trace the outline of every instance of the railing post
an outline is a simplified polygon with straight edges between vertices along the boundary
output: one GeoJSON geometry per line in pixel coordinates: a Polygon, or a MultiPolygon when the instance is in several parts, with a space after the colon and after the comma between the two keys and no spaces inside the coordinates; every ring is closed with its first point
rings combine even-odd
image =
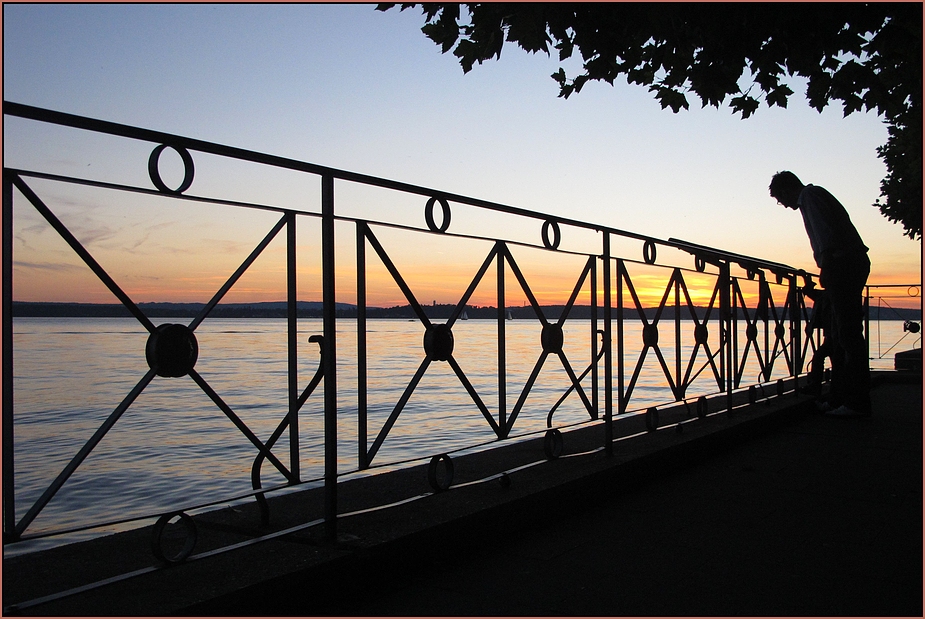
{"type": "Polygon", "coordinates": [[[800,329],[800,301],[797,283],[797,275],[793,274],[789,275],[790,315],[790,322],[792,349],[792,375],[795,379],[802,372],[802,343],[800,329]]]}
{"type": "MultiPolygon", "coordinates": [[[[604,405],[605,435],[605,453],[609,456],[613,456],[613,400],[612,393],[613,387],[612,374],[612,284],[610,235],[606,230],[603,234],[603,271],[604,291],[603,308],[604,330],[604,341],[602,345],[605,347],[604,362],[604,405]]],[[[622,316],[618,316],[619,324],[622,324],[622,316]]]]}
{"type": "Polygon", "coordinates": [[[366,243],[366,224],[362,222],[356,222],[357,282],[357,401],[358,405],[357,420],[358,435],[357,439],[358,457],[358,468],[364,470],[369,467],[368,448],[368,435],[367,416],[368,402],[367,381],[368,377],[367,352],[367,328],[366,243]]]}
{"type": "Polygon", "coordinates": [[[498,374],[498,424],[502,431],[503,436],[507,437],[506,400],[506,318],[505,287],[505,258],[506,252],[502,251],[502,245],[500,241],[496,243],[497,277],[497,313],[498,331],[497,352],[498,374]]]}
{"type": "MultiPolygon", "coordinates": [[[[869,331],[870,321],[869,311],[870,305],[870,286],[865,284],[864,311],[864,335],[867,346],[867,355],[870,359],[870,329],[869,331]]],[[[879,313],[878,315],[878,321],[880,320],[879,313]]]]}
{"type": "MultiPolygon", "coordinates": [[[[599,366],[597,354],[598,320],[598,272],[596,259],[591,264],[590,276],[591,286],[590,294],[591,298],[590,361],[591,365],[591,387],[593,418],[597,420],[600,416],[599,387],[599,366]]],[[[606,345],[602,342],[602,346],[606,345]]]]}
{"type": "Polygon", "coordinates": [[[617,331],[617,344],[616,348],[617,356],[617,373],[618,405],[618,414],[623,414],[626,410],[625,394],[624,390],[625,372],[623,355],[624,343],[624,319],[623,296],[623,282],[624,264],[621,259],[617,259],[616,284],[617,331]]]}
{"type": "Polygon", "coordinates": [[[721,357],[721,372],[725,378],[726,388],[726,407],[728,412],[732,413],[732,394],[734,375],[734,354],[732,344],[733,314],[731,306],[731,290],[730,263],[722,260],[719,264],[720,308],[720,319],[721,323],[720,334],[720,345],[725,348],[724,353],[721,357]]]}
{"type": "Polygon", "coordinates": [[[4,171],[3,178],[2,217],[2,392],[3,502],[3,542],[15,535],[16,524],[14,476],[13,371],[12,269],[13,255],[13,189],[12,180],[4,171]]]}
{"type": "Polygon", "coordinates": [[[296,217],[294,211],[286,214],[287,236],[287,324],[288,370],[289,407],[290,470],[295,480],[301,480],[300,467],[300,441],[298,415],[299,411],[298,354],[297,280],[296,273],[297,268],[296,253],[296,217]]]}
{"type": "Polygon", "coordinates": [[[324,175],[322,179],[322,235],[323,321],[324,405],[324,515],[326,536],[329,541],[335,540],[337,535],[337,393],[336,368],[336,316],[335,293],[335,238],[334,205],[334,176],[324,175]]]}

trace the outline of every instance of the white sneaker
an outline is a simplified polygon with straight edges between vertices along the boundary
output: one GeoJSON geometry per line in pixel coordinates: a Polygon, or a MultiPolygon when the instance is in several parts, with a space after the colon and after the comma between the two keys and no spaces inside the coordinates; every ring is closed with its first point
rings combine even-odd
{"type": "Polygon", "coordinates": [[[843,418],[862,418],[871,417],[870,412],[866,413],[849,408],[843,404],[837,408],[824,412],[827,416],[843,418]]]}

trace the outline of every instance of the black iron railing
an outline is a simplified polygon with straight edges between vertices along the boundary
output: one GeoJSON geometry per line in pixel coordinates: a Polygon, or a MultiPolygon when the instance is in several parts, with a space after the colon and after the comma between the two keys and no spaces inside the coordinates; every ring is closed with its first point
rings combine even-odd
{"type": "MultiPolygon", "coordinates": [[[[268,517],[264,495],[279,488],[262,486],[262,465],[270,464],[290,487],[306,482],[301,470],[299,413],[308,400],[323,399],[324,518],[329,536],[336,532],[338,464],[339,380],[337,326],[349,320],[356,325],[356,394],[357,471],[371,468],[410,399],[432,367],[446,363],[472,406],[499,440],[511,437],[545,366],[563,370],[568,382],[552,409],[542,411],[549,436],[559,436],[553,417],[566,397],[577,401],[588,423],[602,424],[601,444],[608,454],[614,450],[614,416],[633,412],[643,371],[664,377],[664,402],[685,402],[725,393],[726,410],[732,410],[732,392],[786,376],[798,377],[818,343],[817,333],[805,330],[809,313],[800,288],[815,276],[789,266],[674,239],[666,240],[422,187],[184,137],[5,102],[4,115],[153,145],[148,161],[149,186],[28,169],[3,168],[3,423],[4,469],[3,526],[5,543],[28,539],[30,525],[151,382],[190,377],[255,450],[250,476],[254,495],[268,517]],[[143,355],[148,369],[32,505],[18,517],[15,492],[13,322],[13,201],[30,206],[43,217],[148,333],[143,355]],[[278,218],[259,243],[188,324],[155,324],[49,207],[34,186],[37,180],[135,195],[162,196],[194,208],[203,204],[276,212],[278,218]],[[197,330],[270,244],[277,238],[285,238],[288,400],[285,415],[266,439],[260,437],[196,368],[199,355],[197,330]],[[369,262],[381,263],[424,330],[420,364],[379,428],[370,427],[367,370],[369,309],[367,305],[369,262]],[[488,250],[446,321],[434,321],[380,237],[394,230],[442,239],[476,241],[488,250]],[[320,180],[320,208],[295,208],[195,193],[197,159],[214,157],[296,172],[320,180]],[[305,385],[299,377],[297,228],[307,220],[320,227],[323,331],[310,339],[321,347],[319,366],[305,385]],[[454,328],[464,316],[477,289],[494,277],[494,317],[490,323],[497,334],[495,388],[477,388],[457,355],[454,328]],[[340,186],[372,187],[423,198],[423,224],[394,223],[385,216],[361,217],[342,213],[335,195],[340,186]],[[524,297],[540,327],[535,362],[519,393],[509,393],[507,335],[511,290],[524,297]],[[536,280],[525,275],[521,255],[529,249],[579,260],[566,303],[552,313],[535,292],[536,280]],[[337,293],[344,284],[336,225],[354,228],[356,312],[348,318],[338,317],[337,293]],[[475,233],[453,231],[454,209],[504,215],[522,223],[516,235],[492,228],[475,233]],[[578,361],[565,345],[565,328],[585,296],[581,320],[589,321],[587,360],[578,361]],[[181,157],[184,179],[173,189],[161,178],[160,157],[170,149],[181,157]],[[663,285],[657,305],[647,307],[641,292],[639,270],[658,270],[663,285]],[[585,236],[580,247],[562,245],[571,233],[585,236]],[[539,238],[523,238],[522,229],[539,226],[539,238]],[[278,444],[288,431],[288,464],[278,444]],[[635,346],[637,324],[641,326],[641,346],[635,346]],[[675,261],[659,259],[658,253],[669,253],[675,261]]],[[[437,447],[435,461],[448,462],[447,450],[437,447]]]]}

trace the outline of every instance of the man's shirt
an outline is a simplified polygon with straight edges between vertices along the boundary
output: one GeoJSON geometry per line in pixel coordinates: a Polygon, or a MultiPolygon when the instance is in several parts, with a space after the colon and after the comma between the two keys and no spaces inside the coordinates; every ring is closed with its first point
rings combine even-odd
{"type": "Polygon", "coordinates": [[[832,261],[848,256],[864,253],[868,251],[856,229],[851,222],[847,212],[841,203],[825,189],[811,184],[805,186],[798,199],[798,206],[801,213],[817,266],[821,269],[826,268],[832,261]]]}

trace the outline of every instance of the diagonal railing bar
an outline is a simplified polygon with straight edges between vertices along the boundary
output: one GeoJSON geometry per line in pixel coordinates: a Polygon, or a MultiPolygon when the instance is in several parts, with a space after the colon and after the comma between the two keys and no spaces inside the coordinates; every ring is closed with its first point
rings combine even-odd
{"type": "Polygon", "coordinates": [[[502,438],[502,432],[501,428],[492,416],[490,412],[462,369],[452,355],[447,361],[472,399],[491,427],[498,437],[502,438]]]}
{"type": "Polygon", "coordinates": [[[791,357],[788,350],[787,342],[785,341],[786,329],[783,324],[783,314],[788,311],[789,305],[789,295],[779,313],[772,297],[769,296],[769,309],[775,323],[775,342],[773,352],[771,359],[770,368],[773,368],[773,364],[777,357],[782,354],[788,368],[793,367],[790,361],[791,357]]]}
{"type": "Polygon", "coordinates": [[[501,249],[508,264],[520,284],[523,291],[527,297],[538,318],[543,325],[547,326],[549,323],[544,314],[541,307],[532,291],[509,249],[505,243],[501,249]]]}
{"type": "MultiPolygon", "coordinates": [[[[602,337],[601,347],[597,352],[591,363],[578,377],[579,384],[588,375],[604,355],[606,351],[606,343],[603,337],[605,335],[604,331],[597,331],[602,337]]],[[[547,427],[552,428],[552,418],[554,413],[558,408],[567,398],[575,388],[573,383],[563,394],[551,408],[547,416],[547,427]]],[[[592,419],[597,419],[596,412],[596,408],[592,415],[592,419]]],[[[592,387],[592,394],[597,391],[592,387]]]]}
{"type": "Polygon", "coordinates": [[[426,371],[432,361],[431,357],[427,354],[415,374],[402,394],[386,422],[384,423],[373,444],[367,451],[367,466],[371,463],[394,424],[397,420],[426,371]]]}
{"type": "Polygon", "coordinates": [[[150,369],[120,403],[103,423],[54,480],[18,523],[14,532],[14,537],[19,537],[77,469],[80,465],[111,429],[129,407],[153,379],[156,374],[155,369],[150,369]]]}
{"type": "Polygon", "coordinates": [[[547,357],[550,353],[544,349],[541,353],[532,371],[530,376],[526,382],[516,403],[511,411],[504,428],[504,437],[506,438],[513,426],[535,382],[538,377],[547,357]]]}
{"type": "Polygon", "coordinates": [[[681,289],[684,294],[685,301],[694,325],[695,341],[684,377],[680,382],[685,392],[708,365],[712,367],[714,376],[717,381],[718,388],[722,389],[722,381],[715,363],[715,357],[720,351],[711,354],[709,344],[705,337],[702,342],[696,338],[697,329],[708,329],[709,321],[709,316],[713,311],[718,292],[718,288],[714,287],[710,302],[702,320],[697,317],[687,283],[680,273],[681,289]],[[695,374],[691,376],[701,346],[704,350],[707,360],[695,374]]]}
{"type": "MultiPolygon", "coordinates": [[[[650,346],[644,345],[641,351],[629,383],[626,386],[623,392],[623,406],[621,406],[621,412],[626,411],[625,407],[630,400],[636,383],[640,374],[650,346]]],[[[638,315],[643,324],[644,331],[650,326],[629,274],[624,265],[618,275],[626,285],[635,306],[638,315]]],[[[622,309],[622,287],[621,289],[620,300],[622,309]]],[[[625,318],[621,316],[620,324],[622,324],[625,318]]],[[[622,351],[619,358],[622,360],[622,351]]],[[[655,325],[654,321],[651,325],[655,325]]]]}
{"type": "Polygon", "coordinates": [[[150,333],[155,331],[156,327],[83,246],[22,179],[17,176],[12,176],[12,182],[96,275],[150,333]]]}
{"type": "Polygon", "coordinates": [[[190,376],[248,440],[285,476],[290,483],[294,483],[298,481],[293,475],[269,449],[233,411],[211,387],[199,373],[192,369],[188,372],[190,376]]]}
{"type": "Polygon", "coordinates": [[[389,272],[417,316],[426,327],[430,327],[431,323],[409,287],[392,261],[370,228],[364,223],[363,228],[364,236],[370,243],[378,255],[383,264],[389,272]]]}
{"type": "Polygon", "coordinates": [[[576,375],[567,358],[564,352],[559,350],[557,354],[568,376],[571,383],[571,387],[577,392],[585,407],[591,419],[596,419],[595,411],[593,406],[580,383],[580,380],[576,375]]]}
{"type": "Polygon", "coordinates": [[[593,255],[589,257],[567,302],[564,307],[557,323],[561,327],[566,320],[589,274],[596,259],[593,255]]]}
{"type": "MultiPolygon", "coordinates": [[[[556,323],[559,328],[563,326],[569,314],[595,263],[596,257],[590,255],[579,276],[575,286],[556,323]]],[[[557,354],[570,380],[571,384],[566,393],[568,394],[573,390],[577,391],[592,419],[596,419],[595,412],[595,408],[588,398],[580,384],[580,379],[577,379],[572,367],[566,356],[562,350],[558,350],[557,354]]]]}
{"type": "Polygon", "coordinates": [[[660,347],[656,344],[651,346],[651,347],[659,363],[663,373],[673,394],[676,399],[681,399],[678,388],[673,379],[660,347]]]}
{"type": "Polygon", "coordinates": [[[469,286],[463,295],[446,323],[447,328],[451,328],[461,315],[466,305],[487,271],[492,262],[498,254],[497,245],[494,245],[480,267],[469,286]]]}
{"type": "MultiPolygon", "coordinates": [[[[814,333],[810,330],[806,330],[806,341],[803,345],[802,352],[802,359],[811,359],[817,348],[817,342],[814,341],[814,333]]],[[[810,325],[809,308],[807,309],[805,297],[801,295],[799,298],[799,302],[801,306],[801,316],[803,319],[805,325],[810,325]]],[[[816,337],[818,337],[818,329],[816,332],[816,337]]]]}
{"type": "Polygon", "coordinates": [[[246,271],[261,254],[267,246],[271,243],[286,224],[290,215],[284,215],[244,261],[228,279],[212,298],[188,326],[191,331],[195,330],[246,271]]]}

